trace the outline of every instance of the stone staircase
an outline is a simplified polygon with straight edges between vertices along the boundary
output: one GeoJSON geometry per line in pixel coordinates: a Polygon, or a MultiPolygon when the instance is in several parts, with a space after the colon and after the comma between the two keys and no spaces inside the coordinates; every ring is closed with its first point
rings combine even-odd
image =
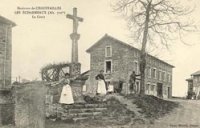
{"type": "Polygon", "coordinates": [[[90,104],[86,103],[88,104],[79,104],[67,105],[63,105],[57,104],[54,109],[54,110],[51,111],[57,112],[53,114],[57,116],[55,117],[64,121],[71,121],[75,122],[84,120],[93,119],[97,119],[102,117],[104,111],[105,112],[107,109],[107,104],[102,103],[100,104],[90,104]]]}

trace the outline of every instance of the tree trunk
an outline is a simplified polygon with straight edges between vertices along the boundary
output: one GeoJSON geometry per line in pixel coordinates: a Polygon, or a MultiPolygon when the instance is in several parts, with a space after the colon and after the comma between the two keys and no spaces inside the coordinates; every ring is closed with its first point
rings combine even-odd
{"type": "Polygon", "coordinates": [[[149,20],[149,14],[151,6],[151,2],[149,3],[148,4],[148,5],[146,9],[146,17],[144,31],[143,35],[142,46],[140,56],[140,71],[141,75],[140,90],[140,95],[144,95],[145,93],[145,76],[146,60],[146,50],[147,38],[148,34],[149,20]]]}

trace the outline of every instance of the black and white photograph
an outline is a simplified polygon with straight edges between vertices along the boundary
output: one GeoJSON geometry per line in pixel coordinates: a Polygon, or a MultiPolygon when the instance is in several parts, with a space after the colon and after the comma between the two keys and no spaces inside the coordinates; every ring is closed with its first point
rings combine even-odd
{"type": "Polygon", "coordinates": [[[198,56],[200,56],[200,1],[196,0],[14,0],[1,0],[0,9],[0,128],[200,128],[200,60],[198,56]]]}

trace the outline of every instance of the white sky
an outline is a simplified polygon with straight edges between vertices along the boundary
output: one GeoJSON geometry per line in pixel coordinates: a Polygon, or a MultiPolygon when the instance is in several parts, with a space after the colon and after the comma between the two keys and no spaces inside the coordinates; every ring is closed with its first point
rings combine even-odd
{"type": "MultiPolygon", "coordinates": [[[[78,16],[79,16],[84,18],[84,22],[80,23],[78,31],[81,35],[79,42],[79,60],[82,65],[82,71],[88,70],[90,61],[89,56],[85,51],[88,48],[98,40],[106,33],[125,42],[130,43],[133,41],[129,37],[129,32],[126,27],[126,22],[111,11],[110,2],[111,0],[39,0],[1,0],[0,8],[0,15],[1,15],[15,22],[17,26],[13,28],[13,71],[12,69],[13,79],[18,76],[32,80],[40,77],[39,73],[42,66],[51,63],[71,61],[71,40],[69,36],[72,31],[72,21],[68,19],[67,20],[65,15],[47,15],[45,19],[32,19],[30,15],[15,15],[13,12],[17,10],[17,6],[21,7],[42,6],[61,6],[63,11],[72,14],[72,7],[78,7],[78,16]]],[[[158,51],[160,60],[162,59],[175,66],[173,77],[173,95],[178,96],[186,95],[187,85],[185,79],[191,76],[190,74],[200,69],[200,61],[199,57],[200,53],[200,48],[199,37],[194,36],[190,36],[186,37],[186,42],[194,44],[191,46],[187,46],[178,42],[172,46],[170,51],[158,51]]],[[[200,25],[200,18],[198,17],[200,12],[200,8],[198,5],[195,11],[190,17],[194,18],[198,25],[200,25]]],[[[200,5],[200,0],[184,0],[186,4],[200,5]]]]}

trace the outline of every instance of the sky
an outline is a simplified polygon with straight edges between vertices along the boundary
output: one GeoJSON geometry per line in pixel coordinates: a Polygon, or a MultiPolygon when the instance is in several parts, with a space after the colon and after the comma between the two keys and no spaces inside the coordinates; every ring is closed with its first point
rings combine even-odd
{"type": "MultiPolygon", "coordinates": [[[[82,68],[82,72],[86,71],[90,69],[90,55],[85,51],[107,33],[108,34],[118,39],[133,45],[135,44],[130,37],[130,33],[127,27],[126,21],[116,13],[112,11],[110,4],[111,4],[112,0],[14,0],[1,0],[0,9],[0,15],[5,17],[15,22],[18,25],[13,28],[12,39],[13,44],[12,49],[13,54],[12,59],[12,79],[15,80],[15,78],[20,76],[23,79],[33,80],[40,79],[40,69],[44,66],[50,63],[69,62],[71,61],[71,40],[69,36],[72,32],[72,21],[66,18],[66,14],[72,14],[73,7],[78,7],[78,16],[84,18],[83,22],[79,23],[78,31],[81,35],[79,42],[79,58],[82,68]],[[62,9],[57,11],[62,13],[60,14],[56,14],[58,12],[54,10],[55,14],[45,14],[45,18],[32,18],[32,15],[28,14],[16,14],[17,7],[23,8],[24,7],[35,7],[37,6],[58,6],[62,9]]],[[[200,69],[200,58],[199,60],[200,51],[199,32],[193,35],[189,34],[185,38],[186,42],[193,45],[188,46],[183,44],[179,41],[175,42],[171,47],[170,50],[157,50],[156,56],[165,61],[175,66],[173,70],[173,96],[182,96],[186,95],[187,87],[187,83],[185,79],[189,78],[192,73],[200,69]]],[[[196,22],[198,27],[200,24],[200,19],[199,17],[200,7],[196,6],[195,11],[187,18],[191,18],[196,22]]],[[[200,5],[200,1],[194,0],[183,0],[185,4],[200,5]]]]}

